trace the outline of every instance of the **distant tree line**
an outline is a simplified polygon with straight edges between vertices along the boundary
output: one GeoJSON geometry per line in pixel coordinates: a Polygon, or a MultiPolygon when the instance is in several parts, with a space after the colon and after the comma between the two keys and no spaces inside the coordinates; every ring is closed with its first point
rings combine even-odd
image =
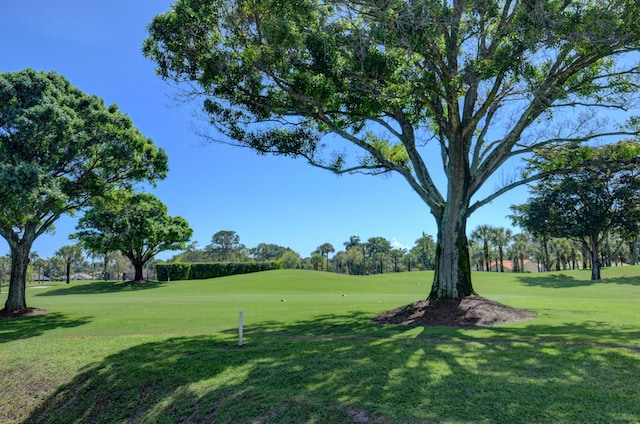
{"type": "Polygon", "coordinates": [[[210,243],[203,248],[199,248],[197,242],[190,243],[184,251],[174,256],[167,262],[206,263],[231,262],[240,263],[252,261],[263,262],[280,260],[283,264],[283,268],[289,269],[302,268],[302,259],[298,253],[289,248],[275,244],[269,243],[261,243],[252,248],[248,248],[240,242],[240,237],[235,231],[229,230],[222,230],[213,234],[210,243]]]}
{"type": "MultiPolygon", "coordinates": [[[[134,275],[134,268],[128,259],[118,252],[110,252],[105,256],[83,251],[78,244],[74,245],[63,246],[55,252],[53,256],[46,258],[41,257],[37,251],[31,251],[30,256],[30,261],[27,272],[27,282],[31,284],[46,281],[63,281],[74,279],[122,280],[123,276],[127,279],[132,279],[134,275]]],[[[0,257],[0,282],[6,285],[9,281],[11,270],[11,258],[9,253],[0,257]]],[[[151,260],[144,267],[144,279],[155,280],[155,260],[151,260]]]]}

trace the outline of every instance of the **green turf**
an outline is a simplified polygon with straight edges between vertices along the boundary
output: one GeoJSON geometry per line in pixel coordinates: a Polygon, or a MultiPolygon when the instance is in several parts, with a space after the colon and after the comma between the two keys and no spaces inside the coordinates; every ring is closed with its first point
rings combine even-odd
{"type": "Polygon", "coordinates": [[[606,268],[601,282],[591,282],[589,271],[564,271],[542,274],[473,273],[474,287],[483,296],[536,312],[535,320],[490,329],[420,328],[374,325],[370,319],[377,313],[424,298],[430,289],[432,273],[407,273],[357,277],[307,271],[274,271],[202,281],[158,283],[136,288],[101,282],[60,284],[47,288],[28,288],[28,305],[48,310],[48,314],[0,323],[0,422],[59,423],[207,423],[338,423],[343,422],[428,423],[638,423],[640,417],[640,267],[606,268]],[[244,314],[244,346],[238,348],[238,311],[244,314]]]}

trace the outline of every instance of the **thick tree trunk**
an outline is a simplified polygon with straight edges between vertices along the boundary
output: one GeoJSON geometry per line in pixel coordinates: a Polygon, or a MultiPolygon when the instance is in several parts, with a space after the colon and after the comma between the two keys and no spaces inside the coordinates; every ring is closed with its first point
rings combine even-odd
{"type": "Polygon", "coordinates": [[[436,267],[434,281],[431,292],[429,296],[430,299],[458,299],[475,294],[471,281],[471,270],[466,232],[466,218],[450,222],[444,220],[438,234],[438,238],[436,250],[436,267]]]}
{"type": "Polygon", "coordinates": [[[135,262],[134,265],[135,272],[134,281],[143,281],[143,271],[144,263],[139,262],[135,262]]]}
{"type": "Polygon", "coordinates": [[[66,263],[66,284],[70,284],[70,279],[71,263],[72,262],[68,261],[66,263]]]}
{"type": "Polygon", "coordinates": [[[434,282],[429,296],[430,300],[451,299],[461,299],[475,294],[471,280],[471,267],[468,243],[466,232],[469,204],[471,196],[470,187],[471,176],[469,171],[468,152],[464,147],[466,143],[461,139],[459,140],[450,140],[448,153],[450,158],[447,169],[448,178],[447,197],[442,209],[432,210],[438,226],[436,250],[434,282]]]}
{"type": "Polygon", "coordinates": [[[4,309],[5,312],[12,312],[21,310],[27,307],[25,295],[26,285],[27,270],[29,262],[29,254],[33,240],[23,240],[17,243],[10,243],[11,253],[11,261],[12,265],[8,296],[4,309]]]}
{"type": "Polygon", "coordinates": [[[438,232],[436,250],[436,264],[434,280],[429,299],[460,299],[475,294],[471,281],[471,267],[467,236],[466,237],[467,208],[464,202],[447,202],[442,219],[438,220],[438,232]]]}

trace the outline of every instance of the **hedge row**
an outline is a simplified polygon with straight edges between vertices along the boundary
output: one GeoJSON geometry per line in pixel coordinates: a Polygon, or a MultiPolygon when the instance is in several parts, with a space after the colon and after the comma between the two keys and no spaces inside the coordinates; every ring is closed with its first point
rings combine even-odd
{"type": "Polygon", "coordinates": [[[271,270],[282,268],[282,261],[268,261],[266,262],[221,263],[160,263],[156,264],[157,279],[161,281],[168,281],[198,279],[204,279],[271,270]]]}

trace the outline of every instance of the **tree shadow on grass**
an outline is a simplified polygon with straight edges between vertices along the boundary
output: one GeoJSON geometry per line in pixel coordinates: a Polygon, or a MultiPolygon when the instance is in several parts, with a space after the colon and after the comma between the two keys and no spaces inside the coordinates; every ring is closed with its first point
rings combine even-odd
{"type": "Polygon", "coordinates": [[[136,282],[96,281],[87,283],[65,285],[36,294],[35,296],[50,296],[73,295],[88,295],[109,293],[120,292],[145,290],[157,288],[166,285],[166,282],[152,281],[136,282]]]}
{"type": "Polygon", "coordinates": [[[48,331],[60,328],[71,328],[80,326],[90,322],[91,318],[87,317],[71,319],[62,313],[48,313],[45,314],[6,320],[0,320],[0,343],[4,343],[16,340],[29,338],[39,336],[48,331]]]}
{"type": "Polygon", "coordinates": [[[622,277],[604,278],[600,280],[581,279],[579,280],[572,275],[552,273],[548,274],[527,275],[527,274],[516,276],[517,280],[527,285],[531,286],[551,288],[565,288],[591,286],[597,284],[623,284],[636,286],[640,285],[640,277],[622,277]]]}
{"type": "MultiPolygon", "coordinates": [[[[185,423],[297,423],[304,422],[327,423],[379,422],[384,423],[471,422],[518,423],[541,422],[567,423],[582,422],[636,422],[640,417],[639,389],[635,383],[640,377],[640,356],[622,349],[600,348],[576,344],[527,341],[524,336],[537,329],[504,328],[498,339],[488,338],[473,341],[470,330],[373,325],[367,314],[353,313],[339,316],[327,315],[296,323],[265,322],[252,325],[247,334],[247,344],[240,349],[225,335],[182,337],[134,346],[87,366],[69,383],[59,388],[23,421],[36,424],[80,422],[103,423],[124,422],[185,423]],[[431,337],[439,332],[450,337],[431,337]]],[[[571,324],[562,326],[555,331],[596,338],[600,331],[596,325],[571,324]]]]}

